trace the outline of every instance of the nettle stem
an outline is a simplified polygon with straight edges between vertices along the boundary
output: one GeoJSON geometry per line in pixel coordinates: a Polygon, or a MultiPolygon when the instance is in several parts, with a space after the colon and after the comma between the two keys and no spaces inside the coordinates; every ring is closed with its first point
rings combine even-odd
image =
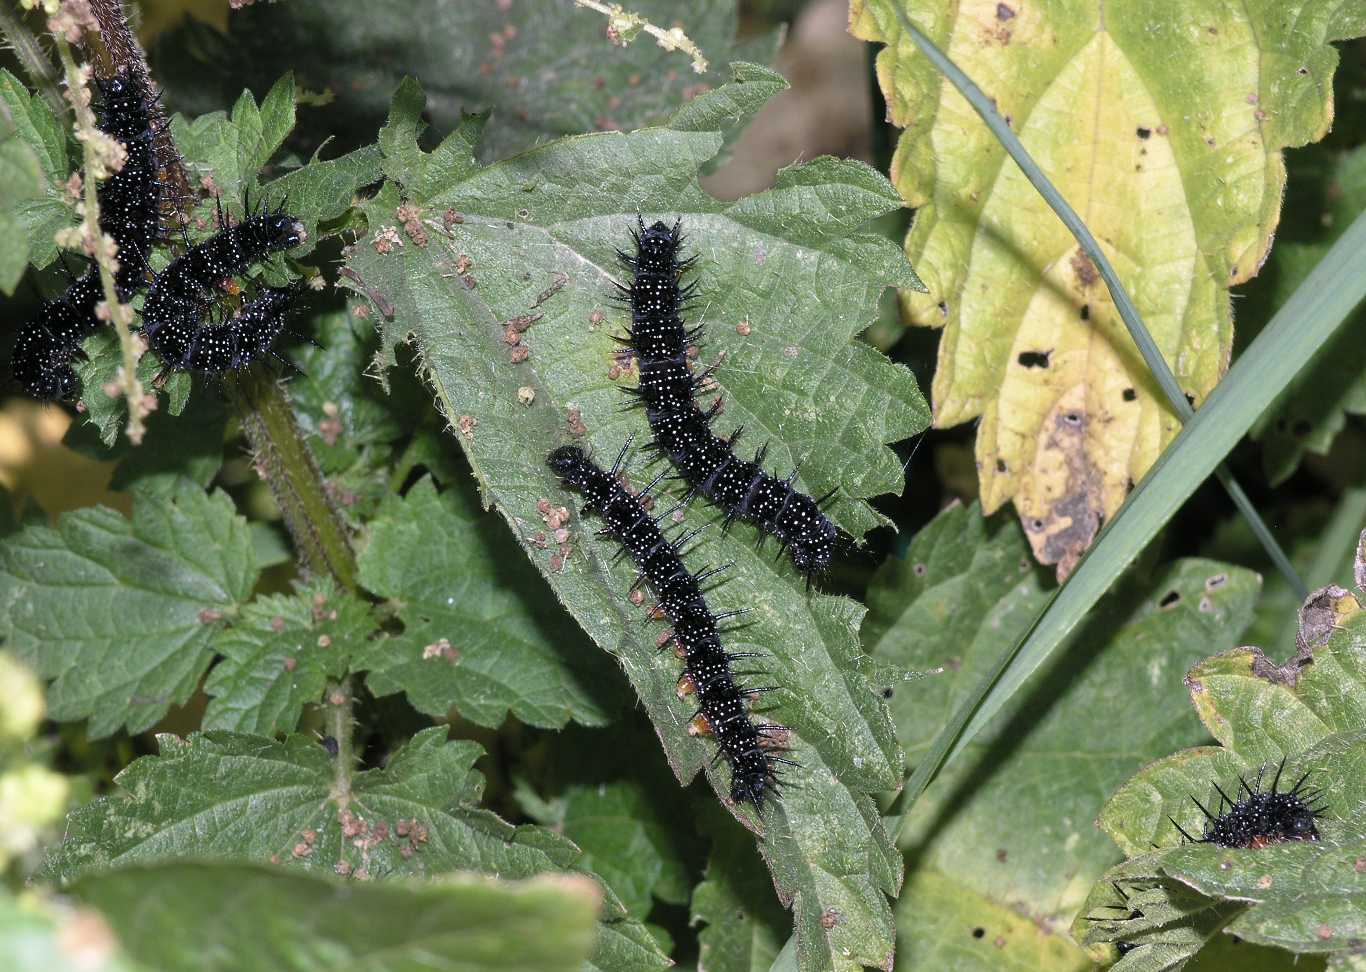
{"type": "Polygon", "coordinates": [[[356,757],[353,734],[353,702],[351,678],[347,676],[337,683],[329,684],[324,697],[327,734],[337,743],[337,751],[334,758],[334,775],[331,797],[341,812],[348,809],[351,796],[351,786],[356,764],[356,757]]]}
{"type": "Polygon", "coordinates": [[[254,453],[256,468],[270,488],[305,566],[312,572],[329,574],[344,588],[354,594],[358,589],[356,561],[346,526],[327,493],[323,478],[303,437],[284,389],[259,364],[240,374],[232,387],[235,410],[254,453]]]}

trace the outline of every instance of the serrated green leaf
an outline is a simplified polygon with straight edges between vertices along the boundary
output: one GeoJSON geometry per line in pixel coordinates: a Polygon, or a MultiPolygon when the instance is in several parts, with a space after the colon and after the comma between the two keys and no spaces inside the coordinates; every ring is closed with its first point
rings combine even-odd
{"type": "MultiPolygon", "coordinates": [[[[1062,0],[977,6],[906,0],[903,5],[925,33],[984,86],[1030,152],[1084,218],[1127,284],[1148,328],[1191,401],[1203,402],[1227,368],[1232,349],[1232,310],[1226,287],[1252,277],[1265,257],[1279,217],[1285,173],[1281,150],[1322,138],[1332,118],[1331,78],[1339,56],[1330,43],[1366,32],[1361,5],[1324,0],[1262,0],[1240,5],[1172,0],[1105,8],[1062,0]]],[[[892,164],[894,180],[918,213],[906,249],[925,273],[930,292],[906,297],[912,322],[945,329],[933,391],[937,426],[978,419],[977,464],[984,508],[992,512],[1009,499],[1028,528],[1036,557],[1067,572],[1177,431],[1179,422],[1145,369],[1089,259],[963,99],[903,37],[890,0],[859,0],[850,10],[856,36],[892,42],[879,56],[879,74],[893,120],[907,126],[892,164]]]]}
{"type": "MultiPolygon", "coordinates": [[[[144,439],[140,447],[116,438],[123,419],[121,404],[103,395],[108,407],[97,414],[88,410],[89,422],[71,424],[62,444],[88,457],[101,460],[120,460],[109,482],[109,489],[126,491],[135,488],[147,495],[172,493],[182,476],[206,487],[222,468],[227,415],[221,395],[209,393],[195,395],[179,414],[173,414],[170,407],[160,408],[147,417],[144,439]]],[[[79,371],[89,367],[93,377],[119,354],[114,332],[106,330],[90,340],[90,345],[98,345],[89,362],[78,364],[79,371]]],[[[145,356],[147,376],[152,376],[154,356],[145,356]]],[[[177,382],[170,394],[182,385],[177,382]]],[[[183,384],[188,387],[189,375],[183,384]]]]}
{"type": "Polygon", "coordinates": [[[342,677],[377,625],[368,605],[353,595],[341,591],[331,581],[319,580],[291,596],[276,595],[258,598],[246,605],[232,624],[213,639],[213,650],[223,657],[206,678],[204,689],[211,698],[202,720],[202,728],[232,730],[268,736],[295,730],[305,705],[320,701],[327,679],[342,677]]]}
{"type": "MultiPolygon", "coordinates": [[[[1305,451],[1325,454],[1350,415],[1366,415],[1366,343],[1357,338],[1366,322],[1366,310],[1358,309],[1355,315],[1320,351],[1259,422],[1252,433],[1264,443],[1264,466],[1271,482],[1281,483],[1295,471],[1305,451]]],[[[1315,242],[1281,241],[1272,251],[1268,270],[1273,282],[1258,292],[1268,314],[1291,294],[1336,239],[1366,207],[1366,145],[1339,157],[1330,171],[1321,239],[1315,242]]]]}
{"type": "MultiPolygon", "coordinates": [[[[1154,844],[1165,849],[1149,856],[1156,874],[1187,884],[1213,901],[1245,903],[1229,913],[1231,934],[1246,926],[1250,939],[1300,952],[1332,952],[1350,949],[1359,924],[1342,905],[1360,895],[1355,863],[1361,860],[1360,807],[1366,804],[1366,705],[1361,700],[1366,674],[1366,611],[1359,597],[1332,585],[1310,596],[1302,608],[1297,655],[1279,667],[1253,647],[1218,654],[1194,667],[1185,679],[1198,715],[1221,746],[1184,750],[1148,766],[1121,787],[1103,809],[1099,824],[1128,854],[1141,853],[1154,844]],[[1178,826],[1198,836],[1205,821],[1196,799],[1220,806],[1215,785],[1225,784],[1225,793],[1243,787],[1288,789],[1307,772],[1319,794],[1318,843],[1229,850],[1212,845],[1183,846],[1178,826]]],[[[1363,534],[1356,561],[1356,582],[1366,581],[1366,538],[1363,534]]]]}
{"type": "Polygon", "coordinates": [[[293,355],[302,373],[290,382],[289,392],[300,423],[322,467],[328,471],[345,468],[355,461],[357,450],[367,446],[397,441],[405,432],[404,423],[394,409],[391,396],[385,395],[378,381],[364,373],[380,346],[371,323],[358,319],[350,311],[333,311],[317,317],[317,346],[304,346],[293,355]],[[338,426],[324,429],[323,424],[329,418],[335,419],[338,426]]]}
{"type": "Polygon", "coordinates": [[[104,917],[94,909],[73,907],[31,894],[20,900],[0,891],[0,966],[11,972],[149,972],[145,966],[133,962],[125,952],[104,917]]]}
{"type": "MultiPolygon", "coordinates": [[[[758,427],[772,443],[771,464],[800,470],[800,486],[814,493],[839,485],[843,495],[831,515],[857,536],[881,521],[862,498],[902,487],[901,463],[887,446],[919,429],[927,417],[911,374],[851,338],[875,316],[877,298],[886,285],[917,285],[895,246],[857,229],[900,203],[889,185],[864,165],[828,159],[784,171],[774,192],[728,204],[708,197],[696,183],[697,168],[715,154],[738,101],[758,106],[780,79],[755,65],[736,64],[732,83],[691,103],[684,131],[673,127],[562,140],[481,169],[468,159],[474,120],[426,157],[397,149],[386,161],[411,166],[407,185],[422,187],[406,203],[423,213],[425,240],[401,224],[401,196],[392,181],[365,209],[371,236],[352,251],[349,264],[392,345],[413,332],[427,377],[481,484],[566,605],[599,645],[617,654],[650,715],[676,775],[688,781],[712,752],[685,733],[694,707],[675,696],[676,665],[662,663],[623,598],[634,576],[627,564],[608,569],[614,545],[587,537],[586,525],[571,517],[567,551],[534,543],[555,506],[573,503],[544,465],[543,456],[567,438],[566,413],[574,409],[599,455],[612,455],[628,434],[648,431],[638,415],[624,414],[611,376],[620,312],[608,316],[615,248],[625,243],[637,210],[663,220],[680,213],[699,259],[709,345],[725,355],[716,377],[726,396],[721,432],[758,427]],[[530,359],[511,361],[505,322],[540,314],[518,340],[530,359]]],[[[896,787],[902,760],[855,635],[862,609],[847,600],[804,592],[789,570],[749,551],[753,530],[738,527],[724,543],[714,534],[689,557],[696,565],[736,560],[730,580],[711,595],[714,609],[750,607],[749,625],[728,641],[735,650],[764,650],[764,676],[779,686],[772,717],[793,728],[800,780],[765,817],[763,848],[784,901],[795,896],[802,948],[811,969],[885,963],[891,953],[891,917],[883,895],[896,889],[899,867],[868,794],[896,787]],[[820,918],[832,906],[846,918],[830,929],[820,918]]],[[[398,132],[411,129],[416,100],[407,93],[396,103],[385,144],[399,145],[398,132]]],[[[725,769],[707,770],[717,792],[728,791],[725,769]]],[[[697,503],[689,520],[718,519],[714,510],[697,503]]]]}
{"type": "Polygon", "coordinates": [[[610,128],[630,128],[660,122],[698,93],[725,83],[729,60],[771,61],[780,35],[774,31],[737,45],[736,0],[695,0],[683,9],[670,0],[637,0],[628,7],[666,29],[679,24],[710,60],[711,71],[695,75],[686,53],[666,51],[647,36],[624,48],[613,47],[605,35],[606,20],[600,13],[551,0],[522,0],[510,5],[444,3],[439,0],[382,0],[342,11],[321,0],[293,0],[288,4],[257,5],[233,12],[226,37],[193,28],[166,36],[154,52],[160,78],[174,94],[195,97],[205,90],[205,75],[218,76],[218,56],[202,64],[204,51],[219,53],[233,71],[223,84],[239,85],[243,76],[259,91],[287,68],[296,71],[303,86],[330,95],[328,111],[303,114],[302,126],[319,138],[338,134],[350,144],[368,142],[384,119],[390,97],[405,75],[421,77],[432,96],[431,121],[442,134],[456,128],[462,112],[491,110],[493,119],[482,153],[485,159],[504,157],[552,137],[610,128]]]}
{"type": "Polygon", "coordinates": [[[0,114],[0,242],[0,290],[7,295],[13,294],[28,264],[29,244],[27,235],[23,230],[19,210],[27,204],[42,198],[48,181],[35,151],[22,138],[13,122],[7,114],[0,114]]]}
{"type": "MultiPolygon", "coordinates": [[[[169,735],[158,736],[162,755],[137,759],[115,778],[121,792],[76,809],[69,817],[65,841],[48,858],[48,875],[63,885],[94,872],[190,857],[281,863],[298,868],[345,874],[355,878],[429,876],[468,869],[512,879],[575,868],[580,852],[569,841],[541,827],[512,826],[478,805],[484,781],[471,767],[483,751],[472,741],[447,741],[444,726],[421,731],[391,756],[386,766],[347,778],[320,744],[297,734],[283,741],[229,732],[195,733],[185,741],[169,735]]],[[[643,941],[617,901],[610,896],[605,906],[601,969],[625,972],[658,964],[618,965],[610,956],[643,955],[643,941]]]]}
{"type": "MultiPolygon", "coordinates": [[[[561,798],[554,822],[557,830],[585,851],[584,865],[603,877],[633,914],[644,917],[650,912],[652,892],[660,881],[667,858],[658,851],[659,843],[668,844],[668,825],[677,821],[646,820],[650,804],[637,783],[616,782],[573,788],[561,798]]],[[[538,818],[542,823],[551,824],[552,820],[538,818]]]]}
{"type": "Polygon", "coordinates": [[[763,871],[761,862],[748,835],[728,820],[705,826],[712,833],[713,842],[704,880],[695,888],[690,909],[690,924],[704,926],[698,933],[700,948],[699,967],[714,972],[768,972],[789,932],[790,919],[773,900],[770,882],[763,871]]]}
{"type": "Polygon", "coordinates": [[[578,969],[593,944],[594,917],[600,897],[591,880],[549,875],[520,883],[470,876],[449,877],[436,881],[367,884],[261,866],[198,862],[136,867],[85,878],[67,889],[73,897],[99,909],[107,917],[131,956],[163,972],[232,972],[243,969],[308,972],[325,967],[367,972],[477,972],[510,969],[544,972],[578,969]]]}
{"type": "Polygon", "coordinates": [[[289,72],[276,81],[258,109],[250,92],[244,91],[233,110],[232,120],[241,134],[238,145],[237,173],[242,174],[255,172],[263,167],[276,152],[294,126],[296,93],[293,73],[289,72]]]}
{"type": "Polygon", "coordinates": [[[680,805],[662,761],[640,758],[654,745],[647,731],[639,727],[618,725],[602,731],[574,729],[556,735],[538,759],[546,768],[534,789],[528,781],[520,781],[516,789],[519,804],[531,819],[562,834],[584,850],[584,865],[603,878],[633,914],[643,917],[650,913],[653,898],[669,904],[686,904],[691,887],[691,866],[699,851],[691,827],[679,827],[680,805]]]}
{"type": "Polygon", "coordinates": [[[366,684],[377,696],[402,691],[418,710],[443,717],[451,708],[478,725],[497,726],[511,713],[532,726],[559,727],[571,720],[598,726],[623,702],[611,667],[562,612],[536,607],[542,584],[517,553],[503,525],[482,511],[469,481],[438,495],[430,479],[423,479],[404,498],[388,497],[371,527],[371,540],[359,558],[360,581],[368,590],[393,601],[405,629],[401,635],[375,640],[355,652],[353,668],[367,671],[366,684]]]}
{"type": "Polygon", "coordinates": [[[234,614],[250,594],[258,573],[249,531],[225,493],[206,494],[198,485],[183,479],[172,492],[137,496],[131,521],[104,507],[82,509],[62,516],[57,527],[31,526],[0,542],[0,627],[9,648],[52,682],[47,698],[52,718],[59,720],[88,719],[91,736],[106,736],[122,726],[135,733],[152,726],[171,706],[186,702],[210,662],[213,617],[234,614]]]}
{"type": "MultiPolygon", "coordinates": [[[[1144,762],[1203,736],[1175,691],[1181,673],[1213,645],[1232,645],[1251,618],[1259,583],[1251,572],[1203,560],[1184,560],[1122,585],[1100,602],[1074,640],[1086,655],[1062,659],[1036,675],[928,790],[909,817],[900,842],[916,865],[898,902],[899,958],[908,968],[995,969],[1006,946],[1024,966],[1041,969],[1089,968],[1089,960],[1058,934],[1080,906],[1085,890],[1115,856],[1112,847],[1091,825],[1108,793],[1144,762]],[[1058,867],[1058,848],[1066,848],[1067,868],[1058,867]]],[[[874,656],[896,671],[935,671],[924,680],[889,684],[900,737],[911,761],[932,742],[938,729],[995,660],[1002,644],[1017,639],[1046,598],[1047,580],[1031,560],[1027,540],[1012,519],[984,519],[976,506],[948,508],[915,537],[904,560],[891,559],[874,575],[863,634],[874,656]]]]}
{"type": "Polygon", "coordinates": [[[0,69],[0,97],[5,103],[7,121],[26,145],[34,151],[40,161],[48,183],[54,183],[66,179],[70,168],[67,150],[67,131],[64,123],[55,117],[47,103],[39,96],[31,93],[23,83],[6,69],[0,69]]]}
{"type": "Polygon", "coordinates": [[[67,133],[64,122],[58,120],[42,97],[31,93],[16,77],[0,67],[0,173],[0,222],[9,225],[0,237],[0,291],[12,294],[29,262],[43,268],[57,256],[54,232],[75,222],[73,208],[64,200],[58,185],[68,177],[67,133]]]}

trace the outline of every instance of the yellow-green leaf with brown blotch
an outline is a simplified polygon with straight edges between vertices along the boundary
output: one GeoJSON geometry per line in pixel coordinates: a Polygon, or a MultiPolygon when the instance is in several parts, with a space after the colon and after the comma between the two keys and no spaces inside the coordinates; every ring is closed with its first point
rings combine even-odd
{"type": "Polygon", "coordinates": [[[1228,367],[1234,329],[1228,288],[1255,275],[1267,253],[1279,215],[1285,172],[1280,150],[1320,139],[1332,120],[1332,76],[1339,57],[1329,42],[1366,33],[1366,4],[1324,0],[973,0],[851,0],[850,31],[862,39],[889,42],[877,60],[891,120],[905,127],[892,163],[892,180],[918,213],[905,246],[929,291],[904,296],[905,313],[913,324],[945,328],[933,384],[934,422],[941,428],[980,418],[975,454],[984,513],[1013,499],[1037,558],[1065,575],[1177,430],[1178,423],[1127,335],[1095,267],[968,105],[903,35],[892,4],[901,1],[911,20],[978,83],[1103,246],[1190,400],[1201,403],[1228,367]]]}

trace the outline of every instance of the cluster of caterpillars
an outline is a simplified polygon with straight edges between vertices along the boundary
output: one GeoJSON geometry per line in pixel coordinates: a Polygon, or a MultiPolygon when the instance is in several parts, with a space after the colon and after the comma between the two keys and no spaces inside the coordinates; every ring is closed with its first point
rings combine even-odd
{"type": "Polygon", "coordinates": [[[727,652],[722,643],[720,623],[726,616],[711,612],[700,585],[724,567],[692,575],[679,555],[695,531],[670,541],[659,524],[696,496],[701,495],[725,511],[725,525],[742,518],[776,539],[808,581],[828,568],[843,537],[820,507],[835,491],[817,500],[793,487],[795,474],[778,478],[763,470],[764,447],[749,461],[735,453],[741,428],[721,437],[712,428],[722,408],[720,397],[704,407],[697,399],[708,386],[711,369],[694,374],[688,350],[701,340],[702,325],[686,326],[682,316],[696,294],[696,283],[682,283],[696,259],[681,257],[683,241],[680,222],[646,224],[638,216],[633,253],[617,251],[632,279],[618,288],[631,313],[631,327],[620,340],[639,365],[640,385],[628,390],[643,409],[654,439],[648,447],[656,456],[666,456],[689,490],[678,508],[653,516],[642,501],[664,476],[660,474],[638,495],[626,489],[619,478],[626,449],[608,472],[598,467],[582,450],[571,446],[554,451],[548,462],[564,483],[584,495],[584,509],[595,511],[656,594],[659,610],[673,623],[672,638],[684,663],[679,695],[695,695],[699,703],[691,726],[717,740],[717,760],[724,758],[732,768],[731,800],[762,808],[766,795],[777,792],[780,766],[797,764],[784,756],[787,727],[753,718],[748,703],[774,686],[745,686],[731,667],[734,661],[756,657],[756,653],[727,652]]]}
{"type": "MultiPolygon", "coordinates": [[[[281,207],[248,214],[232,225],[219,207],[219,232],[197,246],[184,239],[185,252],[156,274],[149,263],[153,247],[166,239],[167,190],[163,175],[169,161],[161,157],[169,140],[161,122],[157,96],[138,74],[125,70],[95,82],[100,95],[98,126],[124,148],[123,165],[97,188],[100,230],[116,243],[115,292],[125,302],[145,288],[149,291],[141,312],[141,331],[166,368],[218,374],[238,369],[269,353],[286,324],[295,288],[264,288],[236,312],[215,320],[224,286],[273,253],[292,247],[303,240],[303,225],[281,207]]],[[[92,265],[78,278],[73,273],[66,293],[43,302],[36,316],[20,327],[12,359],[14,380],[28,394],[41,400],[67,400],[79,394],[79,382],[72,365],[83,341],[100,327],[99,306],[104,296],[97,266],[92,265]]]]}

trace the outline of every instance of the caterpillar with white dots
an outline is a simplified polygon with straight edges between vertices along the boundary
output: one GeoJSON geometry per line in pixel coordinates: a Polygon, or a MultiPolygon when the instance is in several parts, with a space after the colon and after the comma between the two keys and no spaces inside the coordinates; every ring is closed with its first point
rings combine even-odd
{"type": "Polygon", "coordinates": [[[678,552],[697,532],[689,532],[672,542],[658,525],[674,511],[652,516],[641,503],[662,475],[638,494],[629,493],[618,478],[629,440],[609,472],[600,468],[578,447],[566,446],[551,452],[547,463],[565,485],[582,493],[584,511],[594,510],[605,523],[605,531],[618,541],[656,593],[659,608],[673,624],[673,638],[683,653],[684,671],[679,680],[680,695],[697,694],[699,705],[692,724],[700,731],[710,733],[718,743],[717,759],[725,758],[732,767],[731,799],[737,803],[750,802],[759,811],[770,792],[776,794],[780,783],[775,764],[797,765],[780,754],[787,727],[751,719],[747,702],[773,688],[739,686],[730,668],[732,661],[759,656],[752,652],[728,652],[721,643],[719,623],[732,614],[713,615],[701,592],[701,583],[725,568],[715,568],[694,576],[684,565],[678,552]]]}
{"type": "MultiPolygon", "coordinates": [[[[126,152],[122,167],[97,186],[100,229],[117,243],[115,289],[120,300],[126,300],[144,286],[148,260],[153,244],[163,235],[162,205],[165,192],[159,176],[157,102],[147,85],[130,71],[123,71],[110,78],[95,78],[101,99],[97,122],[101,131],[119,141],[126,152]]],[[[80,385],[70,362],[83,340],[99,328],[95,309],[104,296],[97,266],[93,266],[73,281],[64,295],[44,302],[37,315],[20,328],[12,358],[13,377],[26,393],[41,400],[62,400],[74,397],[80,385]]]]}
{"type": "Polygon", "coordinates": [[[1212,812],[1192,796],[1192,800],[1206,820],[1200,838],[1194,837],[1172,818],[1168,817],[1186,842],[1214,844],[1226,848],[1257,848],[1292,840],[1319,840],[1315,819],[1323,813],[1323,808],[1315,805],[1318,795],[1316,791],[1305,791],[1304,785],[1310,774],[1306,772],[1289,790],[1279,791],[1279,785],[1284,767],[1283,759],[1268,790],[1260,789],[1265,767],[1260,770],[1254,783],[1250,786],[1240,775],[1238,783],[1247,796],[1235,801],[1215,782],[1214,787],[1220,799],[1218,814],[1212,812]]]}
{"type": "Polygon", "coordinates": [[[285,213],[283,204],[276,209],[257,212],[232,225],[226,225],[220,208],[219,220],[223,227],[215,236],[189,249],[154,278],[143,307],[141,329],[149,346],[168,368],[216,374],[242,368],[271,351],[273,343],[283,330],[295,287],[265,288],[236,314],[216,323],[208,321],[223,282],[244,273],[271,254],[301,244],[305,235],[301,222],[285,213]]]}
{"type": "Polygon", "coordinates": [[[632,274],[630,285],[617,285],[632,314],[632,323],[624,341],[639,364],[639,387],[624,390],[638,397],[654,435],[652,450],[668,456],[692,492],[702,494],[725,511],[725,525],[743,518],[777,539],[789,551],[794,565],[809,578],[827,569],[842,538],[839,530],[820,508],[836,489],[817,499],[792,488],[795,472],[782,480],[763,471],[766,443],[750,461],[737,456],[734,449],[744,427],[738,428],[727,437],[717,436],[710,427],[722,408],[719,396],[705,411],[695,399],[712,370],[695,376],[688,365],[687,348],[701,337],[702,325],[686,328],[681,314],[696,292],[696,282],[681,287],[681,278],[694,266],[695,258],[681,259],[681,220],[670,227],[659,221],[648,227],[637,216],[638,228],[631,231],[637,248],[634,255],[618,250],[619,257],[632,274]]]}

